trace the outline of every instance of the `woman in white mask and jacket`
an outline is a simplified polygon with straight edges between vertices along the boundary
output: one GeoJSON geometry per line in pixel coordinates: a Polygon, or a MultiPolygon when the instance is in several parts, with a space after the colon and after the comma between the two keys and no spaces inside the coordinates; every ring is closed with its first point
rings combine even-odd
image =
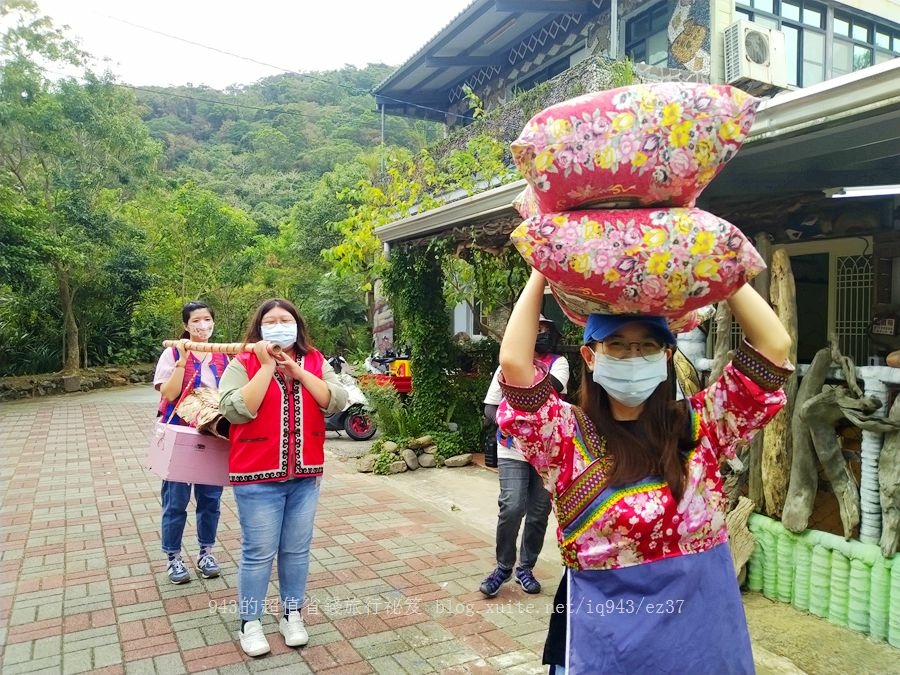
{"type": "Polygon", "coordinates": [[[230,363],[221,383],[220,412],[231,422],[229,468],[241,529],[241,557],[238,582],[241,648],[252,657],[271,651],[260,620],[269,611],[266,595],[273,562],[277,555],[281,606],[279,629],[288,647],[306,646],[309,638],[301,614],[309,568],[310,547],[324,462],[325,414],[343,410],[348,396],[330,365],[312,345],[305,323],[294,305],[285,299],[273,299],[263,302],[250,321],[245,343],[256,343],[253,351],[240,354],[230,363]],[[271,355],[273,344],[281,347],[281,353],[271,355]]]}
{"type": "Polygon", "coordinates": [[[498,428],[516,438],[519,448],[543,478],[559,522],[558,541],[567,572],[566,632],[550,670],[556,674],[660,672],[753,673],[749,636],[727,542],[724,493],[718,465],[764,426],[786,401],[781,387],[794,370],[787,360],[791,340],[768,304],[746,284],[727,300],[746,337],[720,379],[692,397],[677,401],[675,375],[671,360],[675,339],[662,317],[590,315],[584,332],[582,380],[578,407],[561,401],[551,386],[547,372],[533,364],[533,344],[546,279],[534,271],[511,316],[500,350],[502,402],[497,414],[498,428]]]}

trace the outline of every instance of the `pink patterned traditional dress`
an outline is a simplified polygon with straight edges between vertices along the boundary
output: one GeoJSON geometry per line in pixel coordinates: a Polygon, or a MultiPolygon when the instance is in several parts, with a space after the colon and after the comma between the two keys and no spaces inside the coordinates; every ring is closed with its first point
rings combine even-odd
{"type": "Polygon", "coordinates": [[[697,446],[685,457],[686,475],[683,499],[676,503],[667,484],[658,476],[649,476],[633,485],[607,485],[612,459],[605,453],[602,434],[578,407],[559,400],[542,368],[532,388],[516,388],[501,382],[505,398],[496,415],[500,430],[517,438],[519,447],[543,478],[559,522],[557,535],[563,560],[568,569],[567,673],[753,673],[753,665],[748,632],[727,541],[725,522],[726,501],[719,469],[720,460],[734,457],[736,445],[748,442],[786,403],[781,387],[793,371],[791,365],[775,366],[745,342],[717,382],[689,399],[697,446]]]}

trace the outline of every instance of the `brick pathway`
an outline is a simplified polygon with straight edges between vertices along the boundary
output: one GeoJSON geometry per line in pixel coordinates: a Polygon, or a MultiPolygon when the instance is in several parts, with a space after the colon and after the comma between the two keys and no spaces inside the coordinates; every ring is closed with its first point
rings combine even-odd
{"type": "MultiPolygon", "coordinates": [[[[220,578],[175,586],[167,582],[159,548],[159,480],[141,467],[147,435],[153,420],[153,391],[134,388],[119,393],[77,395],[0,405],[0,670],[6,675],[29,672],[173,673],[207,671],[241,673],[282,669],[286,672],[361,673],[538,673],[552,586],[538,596],[527,596],[511,583],[491,602],[472,590],[493,563],[493,544],[480,534],[470,534],[446,515],[334,460],[328,465],[317,518],[306,612],[311,644],[299,651],[284,646],[273,615],[264,619],[273,654],[256,659],[245,657],[234,639],[236,583],[239,534],[233,498],[225,489],[217,554],[224,573],[220,578]]],[[[192,514],[185,535],[188,555],[197,555],[192,514]]],[[[269,596],[279,597],[273,584],[269,596]]]]}

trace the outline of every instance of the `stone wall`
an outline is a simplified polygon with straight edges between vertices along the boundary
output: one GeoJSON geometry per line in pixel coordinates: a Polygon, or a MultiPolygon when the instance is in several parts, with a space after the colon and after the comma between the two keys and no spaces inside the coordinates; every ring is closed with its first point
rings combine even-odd
{"type": "Polygon", "coordinates": [[[84,369],[74,376],[65,376],[59,373],[21,376],[0,378],[0,401],[4,401],[56,394],[69,393],[134,384],[151,383],[155,368],[155,364],[139,364],[132,366],[104,367],[84,369]]]}

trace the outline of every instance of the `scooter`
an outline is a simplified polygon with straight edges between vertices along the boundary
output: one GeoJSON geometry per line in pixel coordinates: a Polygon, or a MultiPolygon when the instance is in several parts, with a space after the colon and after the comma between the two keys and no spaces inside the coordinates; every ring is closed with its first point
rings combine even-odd
{"type": "Polygon", "coordinates": [[[368,440],[376,433],[377,429],[374,418],[370,415],[367,409],[368,403],[355,378],[345,370],[346,362],[342,357],[331,357],[329,362],[348,393],[348,403],[342,411],[325,416],[326,431],[345,432],[351,439],[359,441],[368,440]]]}

